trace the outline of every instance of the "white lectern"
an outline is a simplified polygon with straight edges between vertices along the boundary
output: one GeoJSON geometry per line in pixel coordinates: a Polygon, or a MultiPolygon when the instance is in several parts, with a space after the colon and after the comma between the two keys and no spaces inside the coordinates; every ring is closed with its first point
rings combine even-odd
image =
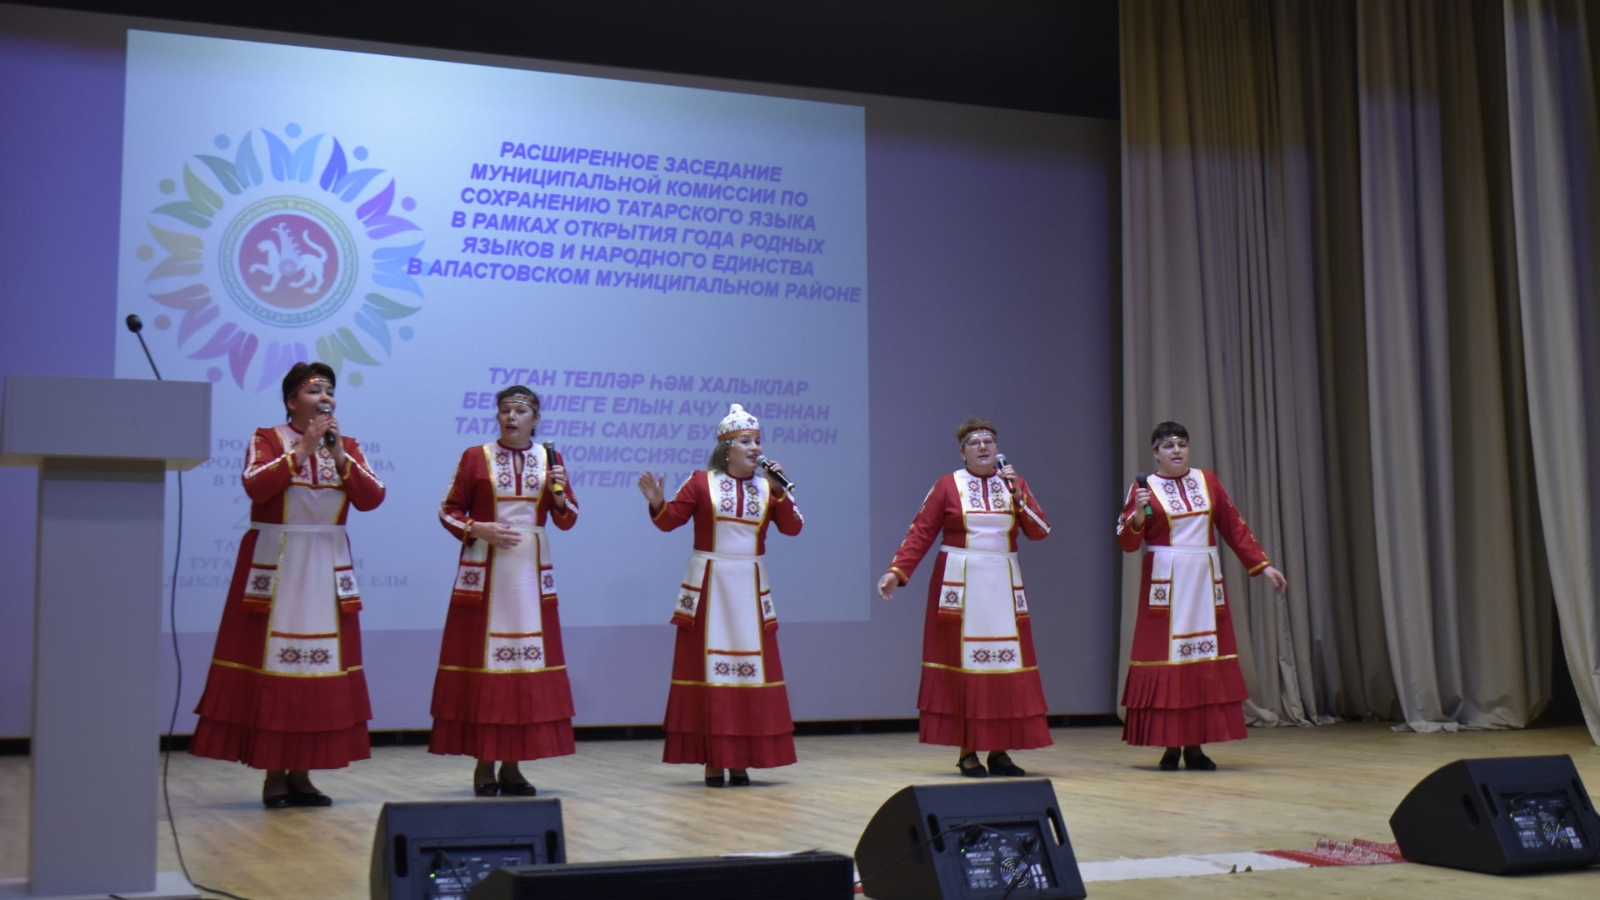
{"type": "Polygon", "coordinates": [[[45,898],[199,898],[199,894],[181,873],[157,872],[159,744],[159,685],[162,633],[165,472],[193,468],[210,457],[210,387],[208,383],[12,375],[5,380],[0,420],[0,464],[39,467],[37,533],[29,880],[0,880],[0,897],[45,898]]]}

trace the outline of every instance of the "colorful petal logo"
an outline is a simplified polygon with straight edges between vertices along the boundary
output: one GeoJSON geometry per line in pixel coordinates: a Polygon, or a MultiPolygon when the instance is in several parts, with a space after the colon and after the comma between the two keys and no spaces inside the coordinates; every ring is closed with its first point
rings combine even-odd
{"type": "Polygon", "coordinates": [[[221,155],[197,154],[184,162],[180,179],[162,179],[158,189],[172,199],[153,208],[146,226],[152,241],[136,247],[136,258],[147,266],[147,296],[163,309],[154,319],[156,329],[171,332],[178,346],[193,360],[216,361],[205,373],[212,382],[230,381],[243,390],[260,391],[274,384],[293,362],[320,358],[342,374],[344,383],[359,387],[368,369],[380,366],[395,352],[395,342],[414,337],[410,325],[390,326],[419,312],[423,290],[404,268],[425,246],[420,227],[395,211],[414,212],[415,200],[398,195],[398,179],[381,167],[352,168],[370,156],[362,145],[347,151],[339,140],[322,133],[302,139],[302,127],[291,122],[280,134],[264,129],[247,132],[236,142],[222,134],[213,141],[221,155]]]}

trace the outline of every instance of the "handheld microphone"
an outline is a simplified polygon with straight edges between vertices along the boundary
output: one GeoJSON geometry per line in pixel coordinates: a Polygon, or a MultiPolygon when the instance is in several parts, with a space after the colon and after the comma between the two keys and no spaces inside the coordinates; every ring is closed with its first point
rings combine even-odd
{"type": "Polygon", "coordinates": [[[146,343],[141,334],[143,326],[142,321],[137,314],[129,314],[125,319],[125,326],[137,337],[157,380],[163,380],[158,368],[155,363],[146,343]]]}
{"type": "MultiPolygon", "coordinates": [[[[325,447],[332,448],[337,445],[339,439],[337,433],[333,431],[325,431],[322,437],[322,442],[325,447]]],[[[332,406],[326,402],[318,405],[318,414],[331,414],[333,410],[332,406]]]]}
{"type": "Polygon", "coordinates": [[[758,457],[757,461],[758,465],[766,471],[781,484],[785,491],[792,493],[796,492],[797,485],[781,472],[773,470],[771,461],[764,455],[758,457]]]}
{"type": "MultiPolygon", "coordinates": [[[[561,464],[555,449],[555,442],[552,440],[544,440],[542,445],[546,452],[549,464],[554,465],[561,464]]],[[[552,483],[552,492],[556,495],[563,495],[566,493],[565,486],[559,483],[552,483]]]]}
{"type": "MultiPolygon", "coordinates": [[[[1007,458],[1003,453],[996,453],[996,459],[997,471],[1006,467],[1009,465],[1007,458]]],[[[1018,493],[1014,479],[1006,478],[1006,483],[1010,492],[1014,496],[1018,493]]]]}
{"type": "MultiPolygon", "coordinates": [[[[1135,480],[1138,486],[1146,490],[1149,489],[1147,474],[1141,472],[1137,474],[1135,480]]],[[[1147,518],[1152,517],[1153,513],[1152,507],[1147,501],[1143,506],[1142,510],[1147,518]]]]}

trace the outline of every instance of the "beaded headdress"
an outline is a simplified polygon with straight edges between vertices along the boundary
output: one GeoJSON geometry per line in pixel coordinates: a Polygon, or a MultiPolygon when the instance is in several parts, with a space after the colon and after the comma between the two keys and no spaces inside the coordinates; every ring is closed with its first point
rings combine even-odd
{"type": "Polygon", "coordinates": [[[760,428],[758,420],[740,405],[736,403],[731,405],[729,414],[719,423],[717,437],[719,441],[732,439],[747,433],[759,436],[760,428]]]}

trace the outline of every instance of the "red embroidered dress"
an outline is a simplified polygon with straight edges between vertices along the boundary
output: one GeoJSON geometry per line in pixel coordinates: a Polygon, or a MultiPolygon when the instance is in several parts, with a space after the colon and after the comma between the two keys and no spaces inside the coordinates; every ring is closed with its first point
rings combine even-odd
{"type": "Polygon", "coordinates": [[[568,487],[566,512],[557,511],[547,474],[550,463],[542,446],[516,450],[495,442],[465,450],[439,513],[443,527],[463,543],[443,636],[431,707],[434,722],[429,748],[432,753],[465,755],[484,760],[518,761],[573,754],[574,742],[571,721],[574,711],[562,646],[555,582],[545,524],[552,520],[562,531],[572,528],[579,514],[576,498],[568,487]],[[499,549],[483,539],[466,539],[467,522],[496,522],[516,528],[524,539],[514,548],[499,549]]]}
{"type": "Polygon", "coordinates": [[[717,768],[768,768],[795,763],[793,729],[776,634],[778,626],[763,558],[767,525],[774,523],[782,534],[798,535],[804,522],[791,497],[773,498],[765,476],[739,480],[725,474],[700,470],[692,474],[652,520],[662,532],[694,521],[694,550],[681,585],[672,622],[678,626],[665,724],[664,762],[701,763],[717,768]]]}
{"type": "Polygon", "coordinates": [[[1193,468],[1179,478],[1149,476],[1152,512],[1141,531],[1132,529],[1135,485],[1130,487],[1116,534],[1125,553],[1146,547],[1130,664],[1122,700],[1127,709],[1123,738],[1130,745],[1176,747],[1246,738],[1241,702],[1248,696],[1240,668],[1217,542],[1219,534],[1254,576],[1270,565],[1265,554],[1214,473],[1193,468]]]}
{"type": "Polygon", "coordinates": [[[203,695],[196,710],[200,717],[189,749],[193,755],[240,762],[261,769],[333,769],[370,756],[367,722],[371,716],[361,657],[358,613],[361,607],[345,525],[349,506],[367,512],[383,501],[386,487],[371,471],[357,442],[341,436],[347,463],[339,469],[329,448],[323,446],[296,472],[292,455],[301,435],[287,424],[256,430],[245,460],[242,482],[252,502],[251,526],[242,539],[203,695]]]}
{"type": "Polygon", "coordinates": [[[922,673],[918,701],[921,742],[989,751],[1036,748],[1051,745],[1046,704],[1038,671],[1025,590],[1016,553],[1018,532],[1035,541],[1048,536],[1049,522],[1022,478],[1015,479],[1019,497],[1025,498],[1020,511],[1000,476],[979,476],[963,469],[939,479],[927,495],[889,569],[904,585],[937,537],[942,540],[930,584],[925,622],[922,673]]]}

